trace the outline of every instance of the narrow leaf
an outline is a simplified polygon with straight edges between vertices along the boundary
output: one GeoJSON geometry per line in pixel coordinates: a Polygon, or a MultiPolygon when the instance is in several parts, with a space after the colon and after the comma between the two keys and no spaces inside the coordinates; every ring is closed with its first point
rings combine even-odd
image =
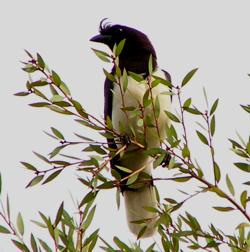
{"type": "Polygon", "coordinates": [[[153,64],[152,55],[151,53],[149,59],[148,63],[148,67],[149,75],[152,75],[153,69],[153,64]]]}
{"type": "Polygon", "coordinates": [[[235,166],[241,170],[245,172],[248,172],[249,174],[250,170],[250,165],[246,163],[234,163],[235,166]]]}
{"type": "Polygon", "coordinates": [[[207,138],[200,132],[197,130],[196,132],[198,136],[202,143],[207,144],[205,145],[209,145],[207,138]]]}
{"type": "Polygon", "coordinates": [[[37,170],[33,165],[26,162],[21,162],[22,165],[25,166],[26,169],[33,171],[37,171],[37,170]]]}
{"type": "Polygon", "coordinates": [[[51,127],[51,129],[53,133],[57,138],[65,140],[63,139],[65,139],[63,135],[60,131],[53,127],[51,127]]]}
{"type": "Polygon", "coordinates": [[[138,173],[137,173],[133,175],[127,180],[127,181],[126,185],[130,185],[134,183],[137,179],[138,177],[138,173]]]}
{"type": "Polygon", "coordinates": [[[0,233],[5,234],[10,234],[11,233],[8,229],[1,225],[0,226],[0,233]]]}
{"type": "Polygon", "coordinates": [[[165,111],[165,112],[169,119],[175,122],[180,123],[180,121],[178,117],[172,113],[168,111],[165,111]]]}
{"type": "Polygon", "coordinates": [[[57,212],[56,218],[54,224],[55,228],[61,220],[64,209],[64,202],[62,202],[57,212]]]}
{"type": "Polygon", "coordinates": [[[21,235],[22,237],[24,233],[24,224],[22,216],[20,212],[19,211],[17,218],[17,226],[18,230],[21,235]]]}
{"type": "Polygon", "coordinates": [[[61,173],[63,169],[59,169],[61,170],[58,170],[54,172],[47,177],[42,184],[44,185],[45,184],[53,180],[61,173]]]}
{"type": "Polygon", "coordinates": [[[124,40],[121,40],[117,46],[115,51],[115,55],[118,56],[120,55],[124,47],[126,40],[127,39],[122,39],[124,40]]]}
{"type": "Polygon", "coordinates": [[[32,233],[31,234],[30,240],[32,251],[34,252],[38,252],[38,249],[36,241],[32,233]]]}
{"type": "Polygon", "coordinates": [[[229,192],[234,196],[235,195],[235,191],[232,183],[227,173],[226,178],[226,182],[229,192]]]}
{"type": "Polygon", "coordinates": [[[221,174],[220,169],[217,163],[215,161],[214,163],[214,174],[216,183],[218,183],[219,182],[221,178],[221,174]]]}
{"type": "Polygon", "coordinates": [[[181,84],[182,87],[186,85],[191,79],[198,69],[199,68],[196,68],[192,70],[188,73],[187,74],[184,78],[182,82],[182,86],[181,84]]]}
{"type": "Polygon", "coordinates": [[[214,206],[216,207],[212,207],[218,211],[225,212],[231,211],[236,209],[233,208],[231,207],[224,207],[214,206]]]}
{"type": "Polygon", "coordinates": [[[245,210],[247,202],[248,198],[247,195],[247,191],[243,191],[241,194],[240,198],[241,204],[245,210]]]}
{"type": "Polygon", "coordinates": [[[212,136],[214,135],[215,131],[216,124],[215,121],[215,115],[213,115],[210,123],[210,129],[212,136]]]}
{"type": "Polygon", "coordinates": [[[212,106],[210,110],[210,116],[214,113],[218,105],[219,99],[216,99],[212,106]]]}
{"type": "Polygon", "coordinates": [[[26,188],[33,186],[37,184],[43,179],[44,175],[40,175],[38,176],[37,176],[30,181],[27,185],[26,188]]]}

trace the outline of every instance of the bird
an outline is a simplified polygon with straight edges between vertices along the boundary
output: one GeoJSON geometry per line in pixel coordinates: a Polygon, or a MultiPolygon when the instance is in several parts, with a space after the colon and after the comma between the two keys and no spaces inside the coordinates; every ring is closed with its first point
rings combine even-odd
{"type": "MultiPolygon", "coordinates": [[[[111,71],[111,75],[115,77],[115,81],[107,77],[104,84],[104,120],[111,120],[113,129],[123,136],[118,142],[113,137],[107,139],[108,145],[113,155],[125,142],[126,148],[118,155],[114,155],[110,162],[111,170],[112,173],[119,176],[124,183],[120,184],[122,194],[124,197],[128,226],[131,232],[137,236],[141,234],[141,238],[151,237],[155,234],[157,227],[157,212],[151,209],[156,209],[158,205],[157,194],[156,188],[153,182],[152,175],[153,164],[154,158],[146,153],[150,150],[161,147],[166,137],[166,128],[170,125],[170,121],[165,112],[170,110],[171,106],[171,94],[170,86],[165,83],[171,83],[171,76],[167,71],[160,69],[157,63],[157,58],[155,50],[147,35],[137,29],[123,25],[117,24],[111,24],[104,19],[100,22],[99,29],[99,33],[91,38],[90,41],[105,44],[112,52],[123,40],[124,44],[118,60],[113,61],[114,65],[111,71]],[[128,186],[128,171],[138,175],[136,182],[128,186]],[[126,88],[121,87],[125,80],[124,74],[127,79],[126,88]],[[122,74],[117,74],[117,67],[119,70],[122,74]]],[[[168,153],[166,160],[169,162],[170,158],[168,153]]]]}

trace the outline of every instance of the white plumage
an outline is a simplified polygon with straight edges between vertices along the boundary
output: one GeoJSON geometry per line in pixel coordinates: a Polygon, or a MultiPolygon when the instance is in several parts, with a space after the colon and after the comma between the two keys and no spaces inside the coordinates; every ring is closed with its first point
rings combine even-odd
{"type": "MultiPolygon", "coordinates": [[[[140,107],[143,103],[143,97],[149,86],[146,82],[142,83],[135,81],[132,77],[128,76],[128,85],[126,91],[122,94],[118,84],[114,84],[113,93],[112,121],[114,129],[120,132],[120,124],[122,124],[126,134],[131,137],[133,137],[130,125],[132,125],[134,132],[136,138],[145,133],[145,137],[147,148],[160,147],[162,142],[165,138],[166,134],[166,125],[170,122],[164,111],[166,110],[170,111],[171,98],[170,100],[169,89],[166,85],[160,84],[152,88],[152,97],[153,103],[145,108],[144,113],[144,119],[148,116],[152,117],[155,125],[157,124],[158,130],[154,127],[148,127],[145,129],[142,122],[141,114],[130,111],[123,112],[122,107],[134,107],[140,109],[140,107]],[[156,123],[153,109],[156,105],[156,99],[158,99],[160,110],[156,123]]],[[[144,224],[133,224],[132,221],[147,219],[147,228],[143,236],[144,237],[151,236],[155,231],[154,223],[157,219],[157,215],[144,209],[144,207],[152,207],[157,208],[157,201],[154,187],[150,185],[147,185],[139,189],[133,190],[125,190],[123,193],[125,201],[126,211],[129,228],[136,236],[142,228],[144,224]]],[[[118,164],[134,171],[144,167],[143,171],[151,175],[153,158],[145,155],[144,150],[133,144],[129,144],[118,164]]],[[[165,79],[164,72],[158,69],[152,74],[165,79]]]]}

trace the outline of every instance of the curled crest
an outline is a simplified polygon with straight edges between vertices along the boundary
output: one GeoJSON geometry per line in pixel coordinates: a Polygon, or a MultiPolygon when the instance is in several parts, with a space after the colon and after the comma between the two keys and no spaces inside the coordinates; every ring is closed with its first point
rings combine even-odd
{"type": "Polygon", "coordinates": [[[112,26],[110,22],[107,22],[108,18],[105,18],[101,20],[99,27],[99,31],[101,34],[104,33],[112,26]]]}

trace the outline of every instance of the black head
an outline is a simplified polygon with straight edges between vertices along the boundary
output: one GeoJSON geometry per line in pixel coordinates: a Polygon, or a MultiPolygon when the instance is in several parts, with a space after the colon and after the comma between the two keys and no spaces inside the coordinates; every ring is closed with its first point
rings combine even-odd
{"type": "Polygon", "coordinates": [[[99,29],[99,34],[91,38],[90,41],[104,43],[112,50],[115,44],[118,44],[121,40],[126,39],[124,47],[120,56],[119,57],[119,64],[120,68],[126,68],[126,70],[138,73],[148,73],[148,61],[151,54],[153,58],[153,66],[155,69],[157,65],[156,60],[157,60],[155,51],[150,41],[147,36],[143,33],[133,28],[121,25],[113,25],[103,22],[107,19],[103,19],[100,24],[99,29]]]}

